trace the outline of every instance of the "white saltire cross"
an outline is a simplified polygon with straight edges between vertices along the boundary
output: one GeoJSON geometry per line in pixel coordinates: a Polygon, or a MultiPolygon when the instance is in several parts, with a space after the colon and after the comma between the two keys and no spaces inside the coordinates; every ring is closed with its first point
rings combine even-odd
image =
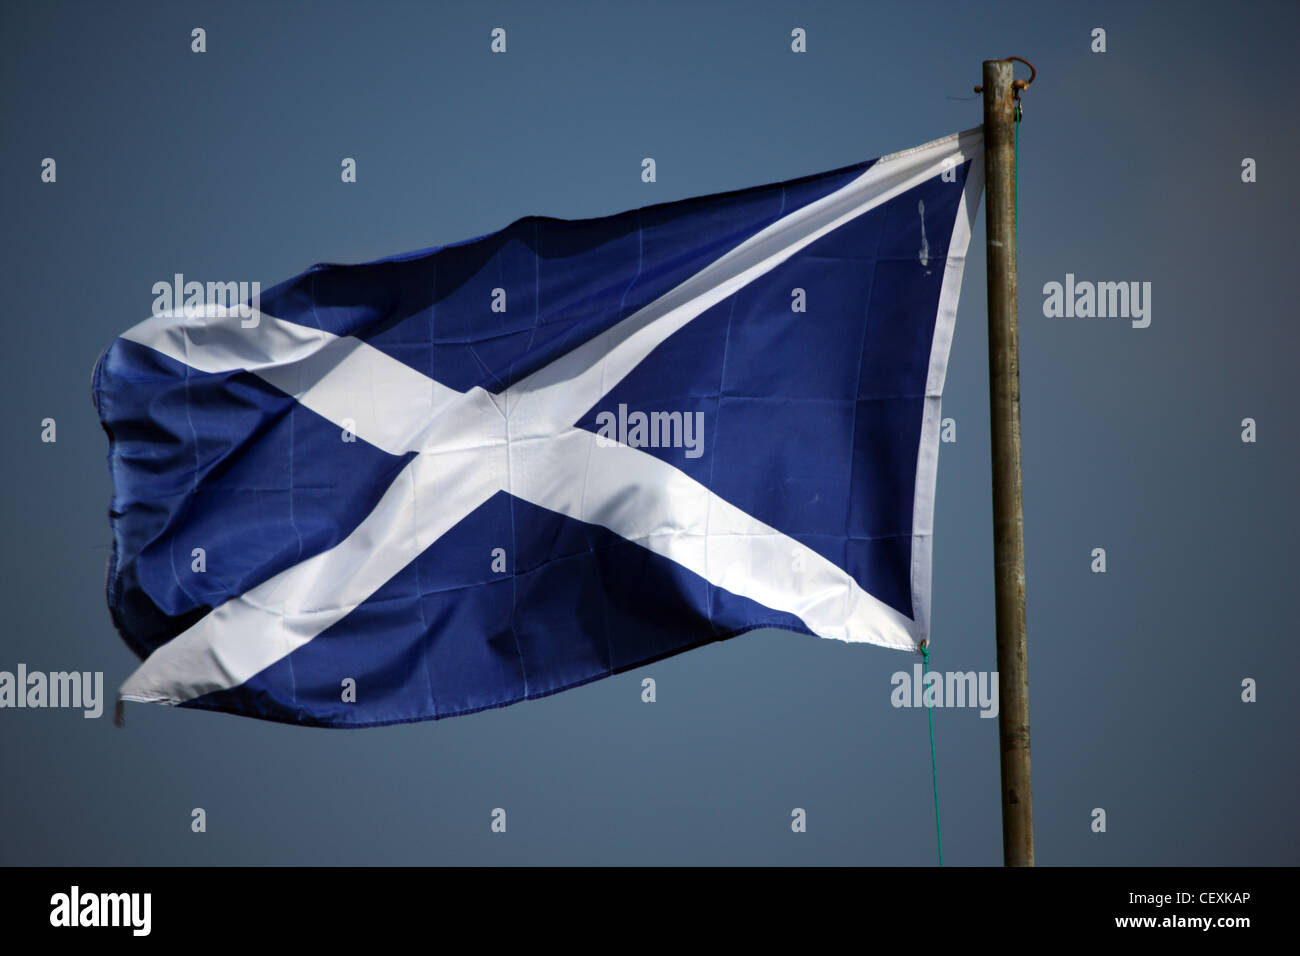
{"type": "MultiPolygon", "coordinates": [[[[343,541],[227,601],[150,655],[119,691],[123,700],[177,703],[241,684],[341,620],[476,508],[501,491],[549,510],[607,529],[693,571],[714,585],[797,617],[819,636],[915,650],[922,626],[865,592],[849,574],[805,546],[747,514],[665,461],[623,444],[598,445],[596,434],[573,426],[669,335],[823,235],[968,158],[981,162],[979,129],[885,158],[840,189],[781,218],[650,304],[501,392],[453,390],[352,336],[337,336],[260,313],[256,325],[245,329],[237,313],[214,310],[198,320],[166,314],[145,321],[122,336],[205,373],[245,370],[255,374],[314,412],[392,455],[416,452],[365,519],[343,541]]],[[[974,203],[965,199],[983,178],[972,168],[950,247],[940,306],[954,313],[974,203]]],[[[944,369],[933,364],[927,388],[927,425],[933,427],[944,369]]],[[[928,574],[928,513],[915,529],[926,538],[925,562],[928,574]]]]}

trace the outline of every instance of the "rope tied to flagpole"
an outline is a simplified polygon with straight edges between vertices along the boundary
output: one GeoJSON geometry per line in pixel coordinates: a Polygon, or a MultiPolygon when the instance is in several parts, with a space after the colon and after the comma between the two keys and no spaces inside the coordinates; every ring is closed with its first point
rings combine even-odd
{"type": "MultiPolygon", "coordinates": [[[[1015,209],[1016,231],[1018,238],[1018,219],[1019,145],[1019,128],[1023,115],[1023,108],[1021,98],[1021,91],[1026,90],[1036,77],[1036,69],[1031,62],[1024,58],[1016,56],[1005,57],[1007,61],[1020,62],[1028,66],[1031,72],[1028,80],[1014,80],[1011,85],[1014,104],[1014,128],[1015,132],[1014,143],[1015,156],[1014,165],[1015,193],[1015,209]]],[[[982,85],[976,85],[973,89],[976,94],[982,93],[982,85]]]]}
{"type": "MultiPolygon", "coordinates": [[[[1028,66],[1031,72],[1028,80],[1014,80],[1011,85],[1014,104],[1014,148],[1015,208],[1016,230],[1018,238],[1018,199],[1019,145],[1019,126],[1023,116],[1023,108],[1021,98],[1021,92],[1026,89],[1036,78],[1036,69],[1031,62],[1024,58],[1016,56],[1005,57],[1009,61],[1019,62],[1028,66]]],[[[976,93],[982,93],[982,87],[978,85],[973,88],[976,93]]]]}
{"type": "Polygon", "coordinates": [[[929,725],[929,732],[933,795],[935,811],[936,831],[938,850],[939,866],[943,867],[942,841],[937,788],[937,775],[933,728],[933,708],[925,697],[926,676],[929,672],[930,653],[928,639],[921,639],[919,646],[923,659],[922,696],[926,703],[927,714],[929,725]]]}
{"type": "Polygon", "coordinates": [[[1019,131],[1023,113],[1022,107],[1019,95],[1019,88],[1015,92],[1014,137],[1014,160],[1013,171],[1015,183],[1015,197],[1014,201],[1016,236],[1018,241],[1018,222],[1019,218],[1018,203],[1019,177],[1019,131]]]}

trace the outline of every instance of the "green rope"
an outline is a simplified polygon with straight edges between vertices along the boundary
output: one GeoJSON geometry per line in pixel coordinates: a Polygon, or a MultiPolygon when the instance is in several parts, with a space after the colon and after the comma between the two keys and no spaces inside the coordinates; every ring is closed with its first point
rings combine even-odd
{"type": "Polygon", "coordinates": [[[1013,172],[1015,179],[1015,199],[1016,237],[1018,242],[1018,217],[1019,159],[1019,128],[1022,115],[1021,105],[1018,98],[1015,103],[1014,130],[1014,150],[1015,154],[1013,172]]]}
{"type": "MultiPolygon", "coordinates": [[[[939,865],[943,867],[942,841],[937,788],[937,772],[935,760],[933,725],[933,709],[927,701],[926,705],[929,724],[929,730],[932,773],[939,865]]],[[[929,674],[929,656],[928,639],[921,643],[921,650],[923,657],[923,674],[922,685],[923,699],[926,684],[925,675],[929,674]]]]}

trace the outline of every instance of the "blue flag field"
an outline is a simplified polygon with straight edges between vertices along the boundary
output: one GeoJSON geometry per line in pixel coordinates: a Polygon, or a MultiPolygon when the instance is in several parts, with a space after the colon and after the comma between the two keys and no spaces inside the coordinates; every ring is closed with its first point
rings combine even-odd
{"type": "Polygon", "coordinates": [[[115,626],[142,662],[118,696],[308,725],[359,727],[456,716],[554,693],[751,629],[773,627],[831,639],[913,650],[928,633],[932,528],[941,397],[966,252],[983,184],[981,131],[976,129],[865,163],[799,179],[580,221],[527,217],[479,239],[359,265],[319,265],[263,294],[245,310],[167,308],[121,335],[96,363],[92,395],[109,440],[113,545],[106,593],[115,626]]]}

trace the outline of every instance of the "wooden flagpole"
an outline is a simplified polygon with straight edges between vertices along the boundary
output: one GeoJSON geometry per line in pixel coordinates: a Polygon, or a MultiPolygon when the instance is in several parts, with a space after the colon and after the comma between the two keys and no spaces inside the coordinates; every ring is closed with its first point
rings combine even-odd
{"type": "Polygon", "coordinates": [[[1034,864],[1026,644],[1026,616],[1022,505],[1017,306],[1016,193],[1015,138],[1019,93],[1028,83],[1013,80],[1013,61],[1006,59],[983,62],[984,157],[987,195],[986,216],[987,276],[997,665],[999,676],[999,729],[1004,861],[1005,866],[1030,866],[1034,864]]]}

